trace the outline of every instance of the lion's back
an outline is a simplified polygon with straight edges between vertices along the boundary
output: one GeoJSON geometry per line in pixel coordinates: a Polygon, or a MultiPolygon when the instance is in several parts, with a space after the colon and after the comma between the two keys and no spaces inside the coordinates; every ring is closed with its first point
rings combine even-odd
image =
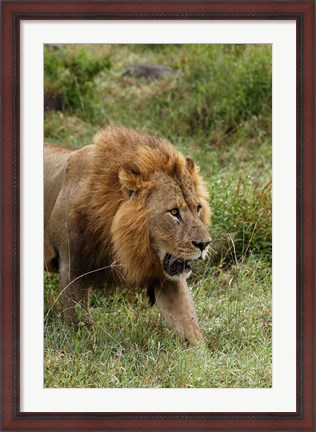
{"type": "Polygon", "coordinates": [[[72,151],[72,150],[60,147],[50,144],[46,144],[44,147],[44,189],[45,209],[45,213],[50,214],[55,203],[64,181],[65,174],[67,162],[72,151]]]}

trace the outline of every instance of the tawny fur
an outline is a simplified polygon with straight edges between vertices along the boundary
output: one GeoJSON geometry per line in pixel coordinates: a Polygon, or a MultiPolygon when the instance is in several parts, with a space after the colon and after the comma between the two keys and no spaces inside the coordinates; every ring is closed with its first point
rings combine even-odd
{"type": "Polygon", "coordinates": [[[61,289],[70,284],[64,296],[65,319],[69,322],[76,322],[73,304],[78,301],[87,309],[88,287],[103,283],[143,288],[154,291],[156,303],[165,317],[170,328],[192,340],[201,339],[193,304],[184,279],[168,280],[162,268],[161,255],[164,251],[188,260],[196,251],[191,242],[207,241],[209,237],[207,230],[210,214],[207,202],[206,188],[193,161],[183,156],[168,141],[126,128],[110,127],[96,134],[93,144],[76,151],[66,150],[50,145],[46,148],[45,165],[45,265],[47,270],[60,272],[61,289]],[[177,206],[183,209],[183,220],[176,225],[167,211],[177,206]],[[108,266],[106,270],[93,273],[84,277],[80,275],[108,266]],[[198,204],[202,207],[198,215],[196,210],[198,204]],[[79,277],[78,281],[71,285],[71,281],[79,277]]]}

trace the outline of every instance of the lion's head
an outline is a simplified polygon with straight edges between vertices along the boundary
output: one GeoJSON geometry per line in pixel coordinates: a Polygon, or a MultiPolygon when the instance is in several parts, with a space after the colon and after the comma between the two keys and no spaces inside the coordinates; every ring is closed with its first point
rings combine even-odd
{"type": "MultiPolygon", "coordinates": [[[[173,279],[190,277],[191,269],[191,262],[198,259],[204,259],[207,253],[210,238],[207,230],[210,212],[206,200],[207,195],[206,189],[198,173],[198,169],[190,158],[186,158],[178,152],[168,142],[132,131],[132,138],[129,134],[129,145],[126,149],[127,154],[132,147],[133,153],[128,156],[119,167],[118,179],[120,190],[119,204],[111,226],[112,240],[117,261],[122,264],[126,278],[139,284],[143,281],[155,277],[173,279]]],[[[116,143],[120,141],[116,135],[116,143]]]]}

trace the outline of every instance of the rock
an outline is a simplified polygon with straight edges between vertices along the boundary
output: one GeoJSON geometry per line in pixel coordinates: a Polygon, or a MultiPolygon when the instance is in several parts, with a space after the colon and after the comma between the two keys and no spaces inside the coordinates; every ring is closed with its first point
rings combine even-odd
{"type": "Polygon", "coordinates": [[[154,80],[163,78],[167,74],[171,72],[171,69],[164,65],[156,64],[144,63],[139,64],[135,64],[129,65],[124,69],[123,75],[131,76],[137,79],[141,79],[154,80]]]}
{"type": "Polygon", "coordinates": [[[62,101],[60,95],[59,95],[48,91],[44,93],[44,112],[52,110],[60,111],[62,108],[62,101]]]}

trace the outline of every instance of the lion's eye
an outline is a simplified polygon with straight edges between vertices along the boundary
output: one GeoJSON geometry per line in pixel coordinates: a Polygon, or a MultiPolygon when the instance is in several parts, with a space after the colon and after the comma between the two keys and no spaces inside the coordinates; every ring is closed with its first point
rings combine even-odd
{"type": "Polygon", "coordinates": [[[180,219],[180,212],[178,208],[174,208],[169,211],[171,215],[179,219],[180,219]]]}
{"type": "Polygon", "coordinates": [[[197,213],[200,214],[202,207],[200,204],[197,206],[197,213]]]}

